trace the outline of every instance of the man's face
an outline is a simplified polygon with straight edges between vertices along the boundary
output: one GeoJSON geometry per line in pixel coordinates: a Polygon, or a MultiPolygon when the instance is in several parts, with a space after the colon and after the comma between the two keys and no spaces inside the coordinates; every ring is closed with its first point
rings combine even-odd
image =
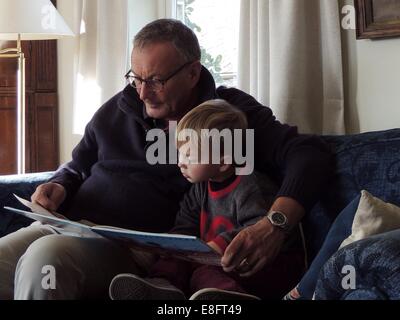
{"type": "MultiPolygon", "coordinates": [[[[199,62],[195,62],[185,67],[165,83],[161,91],[153,91],[146,83],[142,83],[141,88],[137,90],[141,100],[144,102],[147,114],[154,119],[178,120],[194,105],[189,105],[194,94],[194,90],[198,82],[201,66],[199,62]]],[[[133,74],[142,79],[159,79],[163,80],[187,62],[181,56],[172,44],[168,42],[157,43],[149,44],[142,48],[134,48],[131,61],[133,74]]]]}

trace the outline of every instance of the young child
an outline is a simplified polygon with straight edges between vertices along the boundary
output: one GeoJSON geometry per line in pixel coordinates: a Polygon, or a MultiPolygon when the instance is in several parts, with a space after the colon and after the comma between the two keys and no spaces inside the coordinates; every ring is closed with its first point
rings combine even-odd
{"type": "MultiPolygon", "coordinates": [[[[255,223],[260,219],[264,218],[273,201],[278,189],[273,182],[265,176],[255,172],[248,175],[236,175],[237,166],[233,158],[234,150],[240,143],[241,151],[243,141],[232,141],[230,154],[224,154],[225,139],[220,139],[220,147],[200,148],[213,139],[201,129],[217,129],[219,133],[226,128],[233,134],[234,129],[240,129],[244,138],[247,127],[246,115],[223,100],[210,100],[193,109],[182,118],[177,127],[177,145],[179,152],[179,166],[184,177],[194,184],[181,203],[172,233],[194,235],[201,238],[222,255],[230,242],[241,229],[255,223]],[[220,153],[218,163],[213,163],[215,152],[220,153]],[[190,137],[189,141],[180,141],[179,136],[190,137]],[[193,133],[199,138],[198,142],[192,137],[193,133]],[[210,155],[205,155],[209,149],[210,155]]],[[[112,299],[136,299],[141,300],[184,299],[189,296],[193,299],[258,299],[253,288],[254,284],[268,286],[268,280],[261,271],[250,277],[241,277],[248,267],[244,261],[243,269],[236,272],[227,273],[220,267],[198,264],[171,258],[160,258],[152,268],[147,278],[141,278],[135,275],[123,274],[114,277],[110,287],[110,295],[112,299]]]]}

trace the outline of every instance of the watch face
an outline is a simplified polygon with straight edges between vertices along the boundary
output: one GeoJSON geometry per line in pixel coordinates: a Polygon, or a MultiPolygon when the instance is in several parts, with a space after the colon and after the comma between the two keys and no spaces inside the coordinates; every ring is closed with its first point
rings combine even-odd
{"type": "Polygon", "coordinates": [[[280,213],[278,212],[274,212],[271,217],[273,221],[276,225],[284,225],[286,222],[286,217],[280,213]]]}

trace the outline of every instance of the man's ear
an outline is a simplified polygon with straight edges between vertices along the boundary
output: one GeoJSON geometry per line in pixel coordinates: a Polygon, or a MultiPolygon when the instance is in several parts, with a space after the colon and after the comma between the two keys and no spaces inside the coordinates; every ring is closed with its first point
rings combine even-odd
{"type": "Polygon", "coordinates": [[[190,65],[189,75],[190,79],[191,88],[193,88],[198,84],[200,77],[202,66],[199,60],[190,65]]]}

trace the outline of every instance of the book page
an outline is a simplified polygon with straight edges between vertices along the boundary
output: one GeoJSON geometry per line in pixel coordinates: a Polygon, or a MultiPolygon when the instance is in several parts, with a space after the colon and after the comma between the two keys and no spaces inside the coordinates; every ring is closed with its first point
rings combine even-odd
{"type": "Polygon", "coordinates": [[[31,202],[20,197],[15,194],[13,194],[17,200],[30,209],[31,209],[32,212],[41,214],[42,215],[52,217],[56,217],[61,219],[68,220],[66,217],[56,212],[51,212],[46,209],[37,203],[31,202]]]}
{"type": "Polygon", "coordinates": [[[68,219],[64,216],[55,212],[51,212],[39,205],[40,204],[33,203],[18,196],[14,194],[15,197],[25,206],[29,208],[32,212],[9,207],[3,207],[6,209],[13,212],[24,216],[29,218],[51,226],[58,232],[62,234],[70,235],[75,236],[95,238],[101,238],[102,236],[92,231],[90,227],[91,222],[85,221],[81,221],[84,223],[73,221],[68,219]]]}

